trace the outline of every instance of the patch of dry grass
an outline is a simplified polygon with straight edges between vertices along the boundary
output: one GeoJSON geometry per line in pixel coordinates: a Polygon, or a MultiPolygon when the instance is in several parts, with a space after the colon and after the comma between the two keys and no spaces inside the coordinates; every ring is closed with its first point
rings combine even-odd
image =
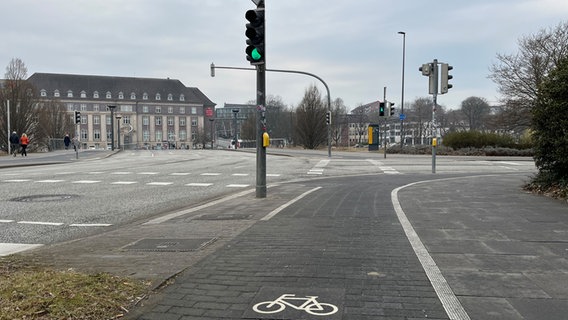
{"type": "Polygon", "coordinates": [[[148,291],[149,284],[136,280],[114,276],[106,273],[90,274],[81,273],[71,270],[59,271],[16,256],[0,257],[0,320],[26,319],[36,319],[40,320],[49,319],[118,319],[128,313],[128,309],[142,299],[148,291]]]}

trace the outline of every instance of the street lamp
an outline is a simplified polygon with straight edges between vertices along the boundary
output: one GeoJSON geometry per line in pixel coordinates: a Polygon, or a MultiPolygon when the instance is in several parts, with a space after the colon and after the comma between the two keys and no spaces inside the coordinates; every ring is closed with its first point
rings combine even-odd
{"type": "Polygon", "coordinates": [[[237,120],[237,116],[239,112],[239,109],[232,109],[232,111],[234,114],[234,131],[235,129],[234,136],[234,148],[237,149],[238,141],[238,135],[237,124],[238,126],[237,120]]]}
{"type": "Polygon", "coordinates": [[[114,115],[114,109],[117,107],[113,105],[110,105],[106,107],[110,110],[111,114],[110,116],[111,122],[110,120],[111,130],[111,149],[113,152],[115,148],[114,141],[114,127],[113,123],[114,115]]]}
{"type": "Polygon", "coordinates": [[[401,104],[401,110],[400,114],[401,126],[400,130],[401,138],[401,151],[402,151],[404,144],[404,117],[405,119],[404,110],[404,82],[405,60],[405,41],[406,33],[402,31],[397,32],[403,36],[403,44],[402,65],[402,83],[401,104]]]}
{"type": "Polygon", "coordinates": [[[117,122],[117,147],[120,151],[120,121],[122,117],[120,114],[116,116],[117,122]]]}
{"type": "Polygon", "coordinates": [[[214,139],[214,120],[216,119],[212,118],[209,118],[211,130],[211,149],[213,149],[214,139]]]}

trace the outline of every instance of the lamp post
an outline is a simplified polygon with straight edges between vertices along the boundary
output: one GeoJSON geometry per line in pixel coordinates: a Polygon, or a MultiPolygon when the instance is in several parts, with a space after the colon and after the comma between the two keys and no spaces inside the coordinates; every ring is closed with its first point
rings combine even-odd
{"type": "Polygon", "coordinates": [[[239,112],[239,109],[232,109],[232,111],[234,114],[234,141],[233,139],[234,144],[234,148],[237,149],[238,141],[238,132],[237,127],[238,123],[237,120],[237,116],[239,112]]]}
{"type": "Polygon", "coordinates": [[[122,117],[121,115],[117,115],[116,117],[117,121],[117,147],[120,151],[120,121],[122,117]]]}
{"type": "Polygon", "coordinates": [[[214,139],[214,120],[216,119],[212,118],[209,118],[211,129],[211,149],[213,149],[214,139]]]}
{"type": "Polygon", "coordinates": [[[110,116],[111,122],[110,120],[111,130],[111,138],[110,136],[111,142],[111,149],[113,152],[115,148],[114,141],[114,127],[113,123],[114,115],[114,109],[117,107],[113,105],[110,105],[106,107],[110,110],[111,114],[110,116]]]}
{"type": "Polygon", "coordinates": [[[401,104],[401,118],[400,116],[401,124],[400,132],[401,136],[401,151],[402,151],[404,144],[404,117],[405,119],[404,112],[404,82],[405,76],[404,78],[405,64],[405,43],[406,33],[402,31],[397,32],[403,36],[403,44],[402,65],[402,83],[401,104]]]}

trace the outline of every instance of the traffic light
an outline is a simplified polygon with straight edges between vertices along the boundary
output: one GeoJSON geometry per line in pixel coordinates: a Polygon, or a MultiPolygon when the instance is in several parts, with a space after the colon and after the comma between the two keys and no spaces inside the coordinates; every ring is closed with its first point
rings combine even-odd
{"type": "Polygon", "coordinates": [[[453,87],[452,85],[447,82],[454,77],[448,73],[448,72],[454,68],[446,63],[441,63],[441,91],[440,89],[441,94],[447,93],[449,89],[453,87]]]}
{"type": "Polygon", "coordinates": [[[246,30],[245,34],[247,38],[246,43],[247,43],[247,47],[245,51],[247,55],[247,59],[251,65],[260,65],[265,63],[265,25],[264,6],[264,2],[260,1],[256,9],[248,10],[245,15],[245,18],[250,22],[246,24],[246,30]]]}
{"type": "Polygon", "coordinates": [[[332,112],[328,111],[326,113],[326,124],[329,125],[331,124],[331,113],[332,112]]]}
{"type": "Polygon", "coordinates": [[[80,124],[81,122],[81,116],[79,111],[75,111],[74,114],[75,118],[75,122],[76,124],[80,124]]]}
{"type": "Polygon", "coordinates": [[[432,63],[427,63],[418,68],[420,72],[421,70],[422,75],[430,77],[429,78],[429,94],[432,94],[437,93],[438,69],[437,62],[436,64],[432,63]]]}
{"type": "Polygon", "coordinates": [[[379,116],[381,117],[385,116],[385,102],[379,102],[379,116]]]}
{"type": "Polygon", "coordinates": [[[389,115],[392,116],[395,114],[395,110],[394,106],[395,104],[391,102],[389,102],[389,107],[390,111],[389,115]]]}

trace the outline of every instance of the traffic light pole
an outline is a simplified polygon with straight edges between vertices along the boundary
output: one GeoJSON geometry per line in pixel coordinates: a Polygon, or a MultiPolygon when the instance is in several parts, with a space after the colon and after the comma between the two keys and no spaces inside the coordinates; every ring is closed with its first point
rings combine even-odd
{"type": "Polygon", "coordinates": [[[265,118],[266,110],[265,102],[266,104],[266,79],[265,64],[256,66],[257,80],[257,118],[256,165],[256,198],[266,198],[267,193],[266,178],[266,148],[263,144],[263,134],[267,131],[265,118]]]}

